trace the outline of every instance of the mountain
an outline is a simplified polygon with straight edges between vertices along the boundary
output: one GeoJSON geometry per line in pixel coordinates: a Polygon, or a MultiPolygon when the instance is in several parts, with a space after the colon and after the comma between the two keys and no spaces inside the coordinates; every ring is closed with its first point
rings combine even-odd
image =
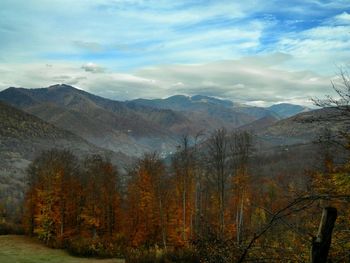
{"type": "Polygon", "coordinates": [[[277,114],[265,108],[261,107],[252,106],[246,105],[241,105],[240,107],[236,107],[233,109],[239,112],[242,112],[249,115],[254,117],[256,121],[257,120],[267,117],[271,117],[277,119],[281,119],[281,117],[277,114]]]}
{"type": "Polygon", "coordinates": [[[279,121],[259,131],[258,134],[262,139],[274,145],[288,145],[304,143],[309,143],[318,139],[325,131],[327,129],[335,134],[340,131],[349,130],[350,125],[349,120],[341,119],[338,111],[332,108],[325,108],[321,109],[313,110],[306,112],[300,113],[294,116],[279,121]]]}
{"type": "Polygon", "coordinates": [[[240,105],[228,100],[223,100],[211,97],[199,95],[193,96],[176,95],[163,99],[155,99],[151,100],[147,99],[137,99],[130,102],[135,104],[152,107],[160,109],[169,109],[175,111],[184,113],[186,117],[190,119],[192,123],[196,123],[200,127],[208,131],[211,131],[218,128],[224,127],[231,129],[241,126],[256,120],[258,117],[240,110],[240,105]]]}
{"type": "MultiPolygon", "coordinates": [[[[174,151],[182,135],[186,134],[194,136],[199,132],[204,131],[208,136],[213,130],[224,127],[230,130],[240,127],[246,127],[250,124],[260,128],[264,127],[273,119],[279,119],[278,113],[266,108],[249,106],[222,99],[201,95],[191,96],[178,95],[163,99],[152,100],[140,99],[125,102],[106,99],[68,85],[61,85],[54,85],[47,88],[29,89],[12,87],[0,92],[0,100],[36,116],[62,129],[75,133],[94,145],[116,152],[121,152],[131,156],[141,156],[144,152],[157,151],[164,156],[174,151]]],[[[278,108],[280,112],[289,105],[280,105],[278,108]]]]}
{"type": "Polygon", "coordinates": [[[131,101],[137,104],[142,105],[158,108],[167,109],[171,109],[177,111],[183,111],[202,110],[202,111],[214,106],[221,107],[231,108],[235,105],[232,101],[219,99],[213,97],[198,95],[192,97],[183,95],[176,95],[163,99],[138,99],[131,101]]]}
{"type": "Polygon", "coordinates": [[[271,106],[267,108],[268,110],[275,113],[282,118],[286,118],[290,117],[299,113],[310,111],[310,109],[306,107],[298,105],[291,104],[285,103],[279,103],[281,104],[276,104],[271,106]]]}
{"type": "Polygon", "coordinates": [[[54,85],[47,88],[32,89],[16,88],[12,87],[0,92],[0,100],[19,108],[61,128],[77,134],[91,143],[116,152],[122,152],[131,156],[141,156],[144,152],[157,151],[165,155],[175,150],[180,137],[184,134],[194,135],[201,131],[209,132],[222,127],[232,129],[250,123],[270,113],[266,111],[261,115],[247,113],[242,110],[236,110],[241,106],[230,101],[199,95],[191,97],[179,95],[157,100],[146,100],[142,99],[124,102],[103,98],[75,88],[70,85],[62,85],[54,85]]]}
{"type": "Polygon", "coordinates": [[[0,100],[13,105],[13,106],[0,102],[0,198],[10,196],[17,200],[21,199],[24,187],[24,171],[32,159],[40,152],[54,147],[68,149],[78,156],[97,153],[110,156],[112,162],[123,168],[132,161],[128,156],[138,156],[147,151],[157,150],[167,156],[175,149],[181,135],[187,132],[194,134],[201,129],[209,131],[223,126],[228,128],[253,131],[256,139],[256,157],[259,162],[256,170],[269,169],[274,165],[275,173],[287,165],[285,162],[293,162],[297,171],[305,169],[317,151],[312,143],[327,127],[335,132],[350,127],[347,121],[338,121],[334,116],[337,112],[330,108],[309,111],[281,120],[276,113],[264,108],[246,106],[204,96],[175,96],[162,100],[141,100],[122,102],[102,98],[66,85],[56,85],[48,88],[36,89],[11,88],[0,92],[0,100]],[[287,161],[275,163],[275,159],[282,160],[287,155],[287,161]],[[314,121],[318,119],[326,120],[322,122],[314,121]]]}
{"type": "Polygon", "coordinates": [[[194,102],[199,102],[210,103],[216,105],[222,106],[230,108],[231,107],[237,106],[240,104],[236,103],[231,102],[233,101],[223,99],[219,99],[214,97],[205,96],[201,95],[194,95],[196,96],[192,96],[191,99],[194,102]]]}
{"type": "Polygon", "coordinates": [[[12,198],[16,200],[20,200],[24,191],[25,185],[24,174],[28,165],[40,152],[54,148],[63,149],[68,149],[78,156],[81,157],[92,154],[100,154],[104,156],[108,156],[114,164],[118,165],[122,169],[133,160],[123,154],[109,151],[97,147],[76,135],[68,131],[63,130],[36,117],[6,104],[0,102],[0,199],[5,198],[12,198]]]}
{"type": "Polygon", "coordinates": [[[19,108],[61,128],[77,134],[95,145],[117,152],[122,152],[132,156],[140,156],[143,152],[156,150],[165,152],[172,148],[175,143],[175,136],[171,130],[171,125],[175,125],[179,122],[183,123],[187,120],[182,115],[178,115],[168,110],[162,110],[146,107],[136,110],[125,103],[106,99],[66,85],[55,85],[48,88],[34,89],[14,88],[10,88],[0,92],[0,100],[19,108]]]}
{"type": "MultiPolygon", "coordinates": [[[[349,131],[350,125],[350,121],[343,118],[335,108],[322,108],[324,109],[312,110],[307,112],[303,112],[289,118],[277,121],[268,126],[261,129],[256,129],[255,133],[256,143],[256,170],[262,174],[280,175],[281,174],[295,178],[299,174],[303,179],[306,170],[322,169],[325,151],[325,145],[320,139],[326,135],[330,135],[332,139],[336,138],[338,142],[341,142],[338,136],[340,131],[349,131]]],[[[326,146],[332,153],[335,163],[342,163],[347,159],[348,153],[342,145],[334,142],[326,146]]]]}
{"type": "Polygon", "coordinates": [[[261,118],[255,121],[245,125],[239,127],[238,130],[244,131],[242,130],[249,131],[255,133],[268,129],[271,126],[280,120],[280,119],[271,114],[261,118]]]}
{"type": "Polygon", "coordinates": [[[181,112],[185,112],[186,116],[193,117],[190,119],[200,120],[203,122],[207,122],[206,125],[207,129],[211,130],[223,126],[230,129],[245,125],[263,118],[281,119],[289,117],[305,111],[311,110],[303,106],[284,103],[273,105],[267,108],[261,107],[251,106],[222,99],[206,96],[199,95],[193,96],[176,95],[163,99],[138,99],[131,101],[136,104],[163,109],[169,109],[181,112]]]}

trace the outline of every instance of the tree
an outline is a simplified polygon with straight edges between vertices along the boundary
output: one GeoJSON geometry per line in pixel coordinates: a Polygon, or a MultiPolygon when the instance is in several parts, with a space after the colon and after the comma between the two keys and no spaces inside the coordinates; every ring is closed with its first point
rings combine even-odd
{"type": "Polygon", "coordinates": [[[194,148],[190,147],[189,136],[183,136],[177,152],[172,159],[172,168],[174,172],[174,184],[175,188],[173,190],[176,200],[173,206],[177,212],[173,214],[173,228],[177,229],[181,228],[181,231],[174,231],[177,233],[173,235],[173,239],[176,240],[177,245],[185,245],[191,237],[193,230],[193,223],[195,215],[194,213],[195,209],[195,197],[196,199],[195,188],[196,182],[195,171],[196,167],[194,153],[194,148]],[[181,233],[181,242],[177,234],[181,233]]]}
{"type": "Polygon", "coordinates": [[[336,96],[328,95],[324,99],[314,98],[312,100],[315,105],[322,108],[328,108],[332,110],[331,114],[313,119],[310,121],[322,122],[331,120],[332,121],[340,122],[344,124],[343,129],[339,130],[337,135],[339,135],[332,140],[337,144],[342,145],[345,149],[350,150],[350,136],[348,123],[350,119],[350,76],[348,71],[343,68],[340,68],[338,76],[336,80],[331,82],[333,90],[336,96]]]}
{"type": "MultiPolygon", "coordinates": [[[[331,108],[334,114],[316,119],[317,123],[330,120],[342,123],[341,128],[334,136],[327,128],[324,135],[319,139],[324,155],[324,167],[323,171],[313,173],[313,190],[317,193],[323,194],[328,196],[337,195],[345,195],[350,193],[349,169],[350,134],[349,128],[350,114],[350,76],[348,70],[340,68],[338,76],[336,80],[331,82],[332,88],[336,96],[326,95],[325,99],[313,98],[314,105],[324,108],[331,108]],[[334,160],[341,160],[341,154],[345,149],[344,160],[337,165],[334,160]],[[335,149],[340,146],[340,150],[336,154],[335,149]]],[[[333,200],[331,205],[338,208],[339,216],[335,230],[335,244],[340,243],[341,245],[335,247],[335,254],[339,257],[350,259],[350,255],[345,252],[348,248],[344,248],[350,245],[350,237],[345,229],[348,227],[343,218],[349,217],[350,210],[349,203],[337,200],[333,200]]],[[[324,205],[329,205],[327,201],[324,205]]]]}
{"type": "Polygon", "coordinates": [[[165,206],[166,194],[165,168],[162,162],[156,154],[146,154],[138,163],[131,175],[131,179],[128,185],[127,198],[127,215],[128,220],[126,229],[129,234],[129,241],[132,246],[139,246],[143,245],[148,246],[161,243],[166,250],[167,242],[165,206]]]}
{"type": "Polygon", "coordinates": [[[226,187],[228,178],[230,174],[229,170],[228,159],[228,148],[227,131],[223,128],[215,131],[211,136],[208,141],[208,151],[206,159],[207,161],[208,174],[208,178],[215,187],[214,206],[212,209],[215,209],[215,203],[217,203],[218,211],[217,213],[218,231],[219,236],[223,236],[225,227],[225,220],[226,192],[226,187]]]}
{"type": "Polygon", "coordinates": [[[79,193],[72,182],[78,182],[78,174],[79,174],[76,157],[68,151],[64,150],[58,150],[54,149],[43,153],[28,167],[28,188],[26,206],[26,213],[28,232],[31,234],[35,233],[47,243],[49,243],[53,240],[58,239],[63,239],[65,235],[74,230],[76,218],[73,207],[77,206],[77,198],[79,193]]]}
{"type": "Polygon", "coordinates": [[[338,78],[336,80],[331,82],[332,88],[336,95],[336,97],[327,94],[325,99],[314,98],[312,100],[315,105],[323,108],[328,107],[334,108],[336,111],[340,113],[335,116],[341,119],[341,120],[350,118],[350,76],[348,71],[340,67],[338,78]]]}
{"type": "Polygon", "coordinates": [[[121,224],[120,219],[120,196],[118,188],[119,184],[119,181],[117,169],[111,164],[109,160],[105,159],[98,155],[94,155],[87,158],[84,163],[85,167],[83,174],[82,182],[83,192],[81,217],[84,228],[89,232],[86,234],[92,236],[93,238],[109,236],[110,237],[116,232],[120,232],[121,224]]]}
{"type": "Polygon", "coordinates": [[[245,204],[249,198],[249,191],[250,179],[248,175],[248,162],[251,155],[252,147],[252,139],[251,135],[247,132],[237,132],[231,134],[230,139],[230,156],[232,168],[234,171],[234,175],[232,178],[233,190],[232,195],[235,196],[236,202],[236,234],[237,242],[241,244],[243,231],[244,217],[245,204]]]}

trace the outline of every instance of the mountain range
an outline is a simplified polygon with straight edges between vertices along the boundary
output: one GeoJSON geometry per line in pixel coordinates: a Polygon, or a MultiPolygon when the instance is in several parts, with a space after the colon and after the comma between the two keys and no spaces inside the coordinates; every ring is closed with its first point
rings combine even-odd
{"type": "Polygon", "coordinates": [[[276,121],[286,116],[307,110],[307,108],[295,105],[285,104],[267,108],[247,106],[230,101],[199,95],[190,97],[181,95],[177,95],[164,99],[157,99],[153,100],[139,99],[131,101],[116,101],[100,97],[64,84],[37,89],[9,88],[0,92],[0,100],[33,115],[58,127],[78,135],[94,145],[131,156],[141,156],[144,152],[157,151],[164,156],[174,151],[181,135],[185,134],[192,135],[202,131],[210,132],[221,127],[229,129],[234,129],[257,121],[267,119],[276,121]]]}
{"type": "Polygon", "coordinates": [[[138,99],[130,101],[116,101],[100,97],[65,84],[36,89],[12,88],[0,91],[0,199],[10,197],[16,200],[21,200],[25,183],[24,177],[26,167],[41,151],[53,148],[68,149],[80,157],[97,153],[107,157],[122,170],[126,170],[131,163],[145,152],[158,151],[162,157],[171,156],[178,146],[183,135],[195,136],[200,133],[204,135],[204,142],[215,129],[224,127],[228,130],[252,131],[256,140],[257,161],[256,172],[276,174],[288,164],[284,162],[294,163],[295,169],[288,169],[294,174],[301,172],[311,163],[317,149],[311,142],[324,131],[325,126],[338,131],[344,123],[332,120],[333,109],[311,110],[302,106],[287,104],[278,104],[267,108],[255,107],[217,98],[199,95],[193,96],[176,95],[163,99],[138,99]],[[312,121],[321,116],[328,121],[321,123],[312,121]]]}

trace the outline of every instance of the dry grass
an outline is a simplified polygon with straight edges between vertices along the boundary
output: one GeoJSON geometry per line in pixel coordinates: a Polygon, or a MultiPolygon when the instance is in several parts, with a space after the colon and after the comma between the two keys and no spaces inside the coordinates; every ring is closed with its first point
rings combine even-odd
{"type": "Polygon", "coordinates": [[[74,257],[69,255],[66,251],[58,249],[51,249],[45,246],[39,242],[35,240],[28,237],[22,236],[9,235],[0,236],[0,262],[4,263],[64,263],[123,263],[126,261],[119,259],[92,259],[80,258],[74,257]]]}

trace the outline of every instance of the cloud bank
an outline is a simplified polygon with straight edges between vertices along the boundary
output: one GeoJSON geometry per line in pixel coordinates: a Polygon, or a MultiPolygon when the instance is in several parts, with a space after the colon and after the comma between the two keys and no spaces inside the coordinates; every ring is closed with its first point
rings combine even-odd
{"type": "Polygon", "coordinates": [[[182,0],[176,1],[154,0],[28,0],[1,0],[0,7],[0,89],[10,86],[41,87],[57,83],[67,83],[115,99],[130,99],[138,97],[162,97],[178,93],[213,95],[256,104],[268,104],[281,101],[306,102],[305,98],[329,93],[329,82],[339,66],[348,65],[350,58],[350,7],[347,0],[323,0],[267,1],[247,0],[242,3],[230,0],[215,1],[209,0],[182,0]]]}
{"type": "Polygon", "coordinates": [[[102,67],[92,63],[81,66],[77,64],[66,65],[62,64],[44,65],[14,65],[4,68],[0,66],[0,72],[9,82],[0,81],[0,88],[5,88],[13,84],[30,88],[35,88],[47,86],[57,83],[66,83],[99,95],[105,97],[120,100],[128,100],[141,97],[148,98],[154,98],[165,97],[177,94],[193,95],[198,94],[227,98],[237,102],[243,102],[253,105],[263,106],[281,102],[286,102],[310,105],[309,98],[323,95],[330,92],[330,78],[322,76],[310,71],[289,71],[281,69],[282,65],[292,58],[288,55],[281,53],[277,53],[268,56],[254,57],[247,57],[237,60],[220,61],[203,64],[181,65],[168,65],[144,68],[131,73],[118,73],[107,71],[102,67]]]}

